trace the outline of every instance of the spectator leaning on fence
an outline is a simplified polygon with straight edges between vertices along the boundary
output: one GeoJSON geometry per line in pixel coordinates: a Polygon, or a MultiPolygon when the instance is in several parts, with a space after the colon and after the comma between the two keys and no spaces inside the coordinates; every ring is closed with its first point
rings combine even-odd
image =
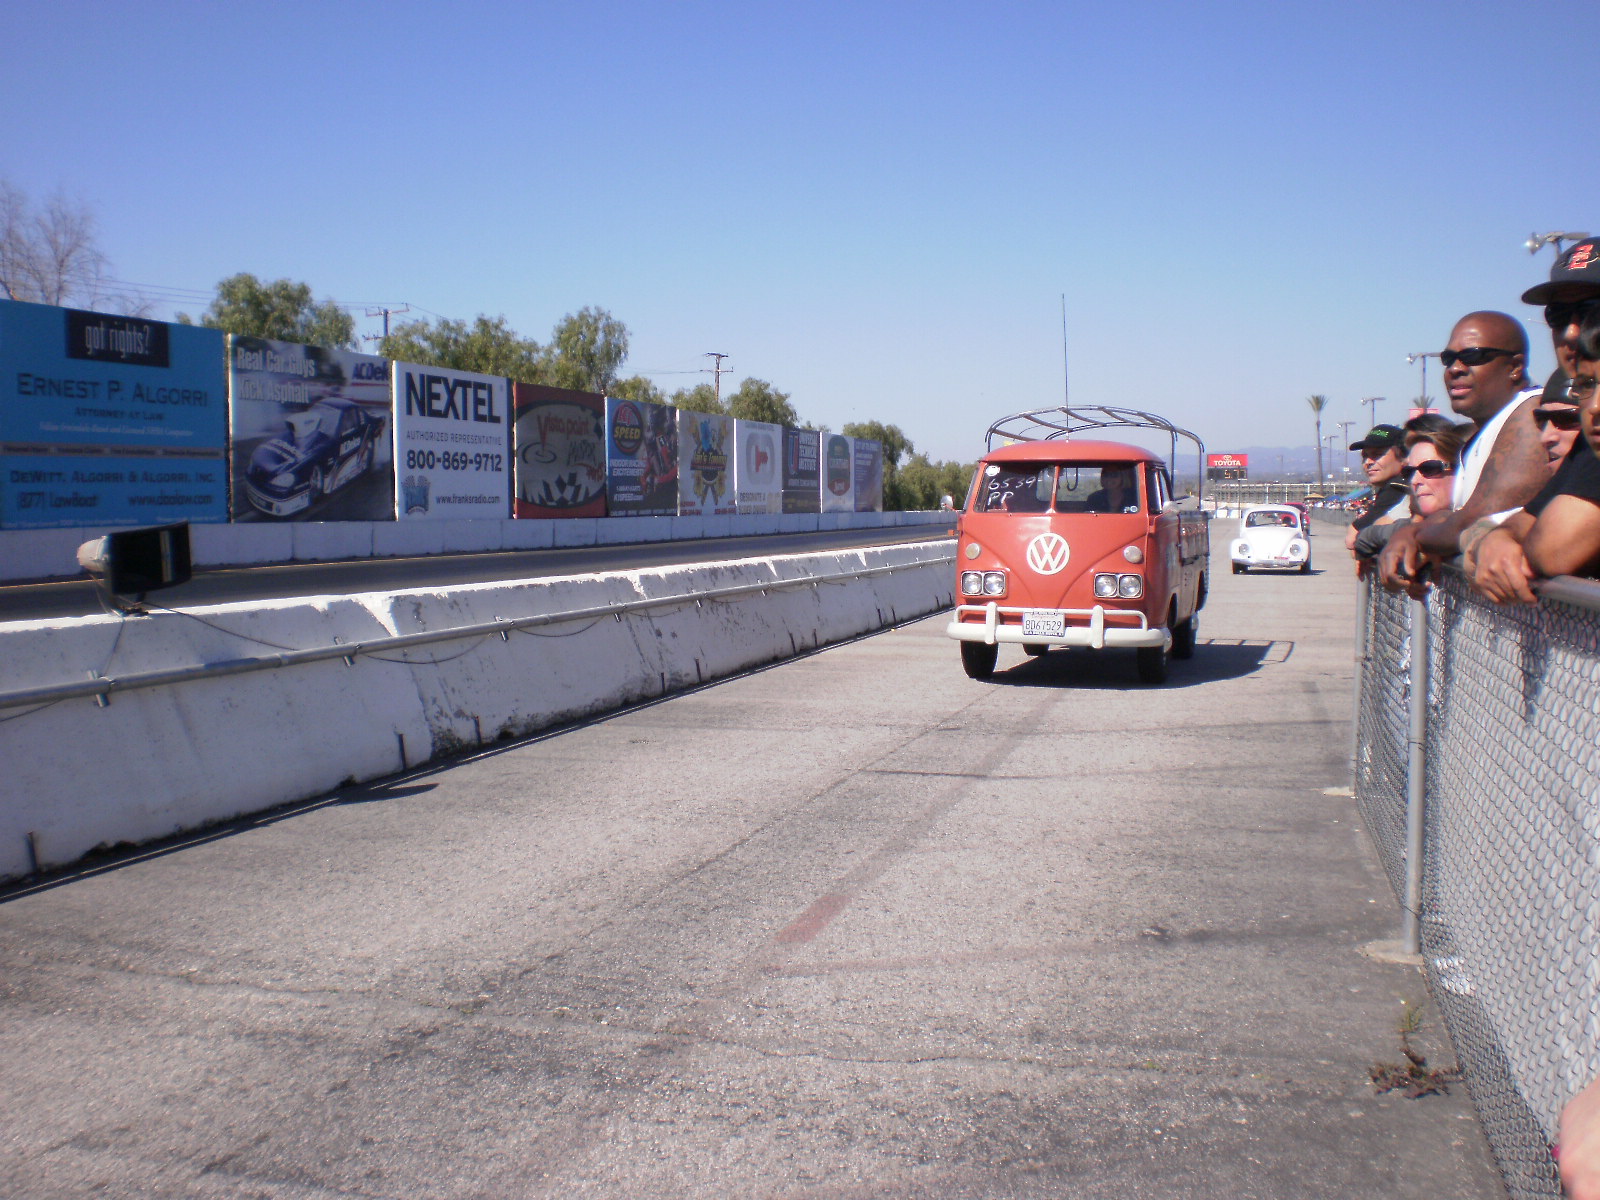
{"type": "Polygon", "coordinates": [[[1396,523],[1371,525],[1360,531],[1355,539],[1354,551],[1359,559],[1368,559],[1379,553],[1395,531],[1412,520],[1433,515],[1450,507],[1452,483],[1462,448],[1475,429],[1470,423],[1458,424],[1436,414],[1424,414],[1407,422],[1404,443],[1406,453],[1400,479],[1409,492],[1407,515],[1396,523]]]}
{"type": "Polygon", "coordinates": [[[1600,457],[1600,396],[1600,307],[1585,315],[1578,342],[1576,368],[1570,386],[1570,397],[1578,403],[1584,444],[1577,447],[1549,486],[1526,507],[1536,518],[1523,543],[1529,565],[1535,576],[1546,577],[1569,574],[1592,574],[1600,559],[1600,457]]]}
{"type": "Polygon", "coordinates": [[[1465,450],[1455,476],[1452,509],[1414,522],[1396,531],[1379,559],[1379,580],[1391,587],[1410,587],[1426,555],[1449,559],[1459,553],[1459,535],[1478,518],[1517,509],[1530,500],[1549,477],[1548,463],[1531,411],[1540,391],[1527,388],[1527,340],[1521,324],[1505,313],[1483,311],[1470,313],[1457,322],[1440,360],[1445,368],[1445,384],[1453,410],[1478,426],[1465,450]]]}
{"type": "Polygon", "coordinates": [[[1352,522],[1346,534],[1346,548],[1354,551],[1357,537],[1363,530],[1380,523],[1388,523],[1405,517],[1409,512],[1409,494],[1400,481],[1400,474],[1403,463],[1403,431],[1394,425],[1381,424],[1375,426],[1361,439],[1350,444],[1349,449],[1360,453],[1362,468],[1373,491],[1372,503],[1366,512],[1352,522]]]}
{"type": "MultiPolygon", "coordinates": [[[[1585,430],[1593,428],[1593,419],[1584,420],[1584,409],[1593,410],[1592,394],[1588,405],[1579,405],[1570,388],[1571,380],[1553,378],[1534,414],[1556,473],[1543,490],[1523,508],[1496,526],[1492,520],[1481,520],[1463,534],[1465,566],[1474,588],[1496,603],[1531,603],[1536,599],[1530,584],[1538,575],[1580,573],[1593,564],[1593,526],[1600,515],[1600,476],[1600,463],[1585,430]],[[1539,528],[1540,558],[1536,564],[1527,544],[1539,528]]],[[[1585,393],[1594,377],[1597,364],[1575,356],[1570,360],[1585,393]]],[[[1592,308],[1582,328],[1600,340],[1600,307],[1592,308]]],[[[1578,355],[1582,330],[1573,350],[1578,355]]]]}

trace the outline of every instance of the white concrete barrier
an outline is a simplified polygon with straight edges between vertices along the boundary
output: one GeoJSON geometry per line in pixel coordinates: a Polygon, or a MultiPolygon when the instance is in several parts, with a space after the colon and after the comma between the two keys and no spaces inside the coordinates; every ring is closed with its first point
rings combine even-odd
{"type": "Polygon", "coordinates": [[[10,691],[194,665],[214,667],[276,653],[655,598],[691,597],[671,606],[374,654],[114,692],[105,707],[86,697],[0,714],[0,879],[70,863],[98,847],[148,841],[322,794],[346,783],[385,776],[437,756],[537,730],[711,679],[948,606],[954,581],[950,542],[936,542],[574,577],[228,605],[126,618],[106,616],[0,625],[1,690],[10,691]],[[893,564],[907,569],[847,582],[782,587],[789,581],[893,564]],[[769,584],[771,589],[729,598],[703,598],[722,587],[769,584]]]}
{"type": "MultiPolygon", "coordinates": [[[[218,567],[562,547],[572,547],[840,529],[897,528],[918,525],[953,525],[954,514],[939,512],[827,514],[576,518],[572,519],[436,520],[373,522],[255,522],[191,525],[191,549],[195,567],[218,567]]],[[[0,583],[84,576],[74,558],[78,545],[113,531],[115,527],[91,526],[76,529],[0,530],[0,583]]]]}

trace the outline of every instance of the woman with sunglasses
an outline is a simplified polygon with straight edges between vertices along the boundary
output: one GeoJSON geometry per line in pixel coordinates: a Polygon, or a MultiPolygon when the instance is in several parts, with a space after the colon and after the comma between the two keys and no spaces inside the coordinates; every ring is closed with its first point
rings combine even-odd
{"type": "Polygon", "coordinates": [[[1391,524],[1370,527],[1356,536],[1354,550],[1358,558],[1368,558],[1380,551],[1397,528],[1415,520],[1449,508],[1454,478],[1463,448],[1477,427],[1469,422],[1459,424],[1437,414],[1425,414],[1406,422],[1402,446],[1405,452],[1398,480],[1410,495],[1409,516],[1391,524]]]}

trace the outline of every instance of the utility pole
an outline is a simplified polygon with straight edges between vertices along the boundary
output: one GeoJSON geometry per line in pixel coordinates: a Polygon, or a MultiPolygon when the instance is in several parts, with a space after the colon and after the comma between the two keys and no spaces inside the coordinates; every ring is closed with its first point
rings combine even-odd
{"type": "Polygon", "coordinates": [[[1347,447],[1345,453],[1346,458],[1345,467],[1347,477],[1349,472],[1349,445],[1348,430],[1357,423],[1353,421],[1347,420],[1336,423],[1340,431],[1340,443],[1347,447]]]}
{"type": "Polygon", "coordinates": [[[1376,407],[1377,403],[1385,401],[1385,397],[1372,397],[1362,398],[1360,403],[1364,405],[1369,405],[1371,409],[1371,417],[1369,423],[1369,428],[1376,426],[1376,407]]]}
{"type": "Polygon", "coordinates": [[[731,373],[731,369],[724,370],[721,365],[722,360],[730,356],[726,353],[706,352],[702,357],[712,357],[715,361],[714,366],[709,372],[714,374],[714,385],[717,402],[720,409],[720,376],[724,373],[731,373]]]}
{"type": "Polygon", "coordinates": [[[402,315],[410,311],[409,303],[393,310],[386,307],[366,309],[365,315],[370,318],[380,316],[383,320],[383,331],[381,335],[363,335],[363,340],[370,341],[379,341],[385,339],[389,336],[390,328],[389,319],[391,314],[402,315]]]}

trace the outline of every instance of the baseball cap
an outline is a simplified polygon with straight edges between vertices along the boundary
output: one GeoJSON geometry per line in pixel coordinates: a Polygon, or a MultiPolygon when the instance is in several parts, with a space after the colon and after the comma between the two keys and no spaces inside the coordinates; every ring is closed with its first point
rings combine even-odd
{"type": "Polygon", "coordinates": [[[1363,438],[1349,445],[1349,450],[1354,451],[1369,449],[1384,451],[1401,447],[1404,441],[1404,432],[1398,427],[1391,424],[1379,424],[1371,429],[1363,438]]]}
{"type": "Polygon", "coordinates": [[[1575,407],[1576,403],[1570,396],[1570,378],[1558,367],[1548,378],[1541,395],[1539,407],[1552,405],[1566,407],[1570,406],[1575,407]]]}
{"type": "Polygon", "coordinates": [[[1600,237],[1589,237],[1575,243],[1560,254],[1551,270],[1549,281],[1535,286],[1523,293],[1522,301],[1531,304],[1578,301],[1600,297],[1600,237]]]}

